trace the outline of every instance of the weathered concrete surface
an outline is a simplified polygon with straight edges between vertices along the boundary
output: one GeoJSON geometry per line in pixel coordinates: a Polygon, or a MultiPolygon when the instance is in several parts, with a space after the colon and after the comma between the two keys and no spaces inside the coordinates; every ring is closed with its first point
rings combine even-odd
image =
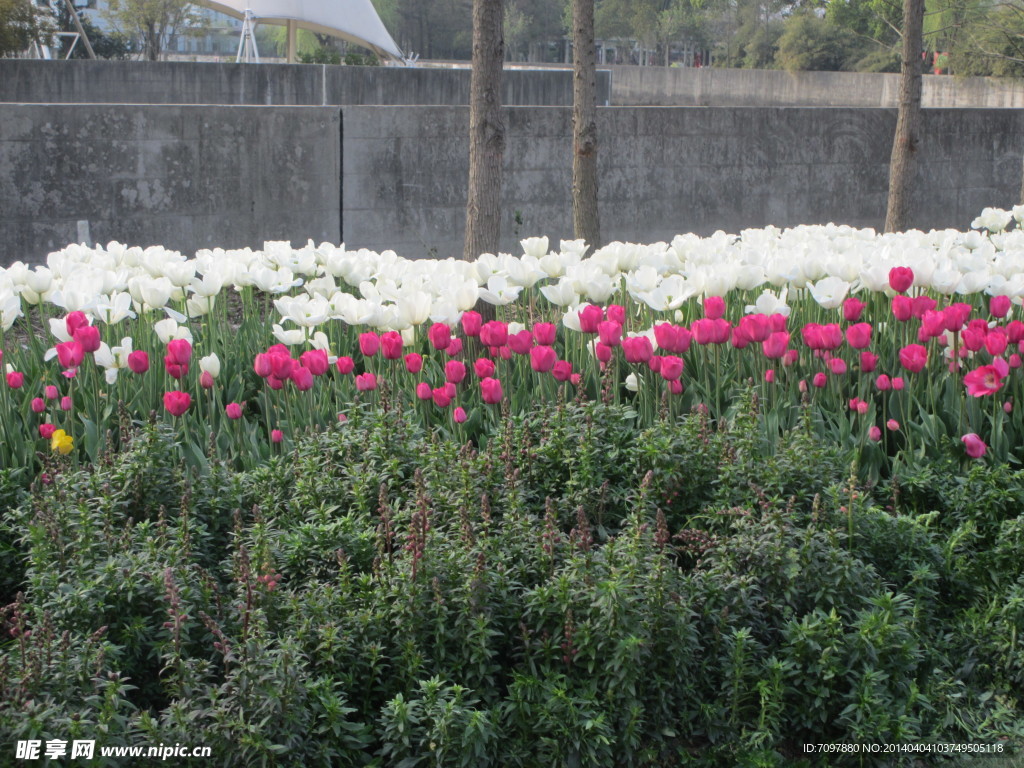
{"type": "MultiPolygon", "coordinates": [[[[174,62],[64,61],[0,59],[0,102],[47,103],[197,104],[246,105],[268,106],[373,104],[468,105],[470,70],[460,69],[174,62]]],[[[504,74],[504,103],[510,105],[572,105],[572,71],[555,69],[533,70],[508,69],[504,74]]],[[[606,70],[598,75],[599,104],[610,98],[610,75],[606,70]]]]}
{"type": "MultiPolygon", "coordinates": [[[[608,240],[665,241],[682,232],[738,231],[744,228],[834,222],[881,228],[884,222],[889,156],[895,124],[894,109],[615,108],[599,110],[599,195],[603,236],[608,240]]],[[[467,174],[467,109],[352,107],[344,109],[343,199],[345,240],[350,247],[391,248],[408,257],[461,254],[467,174]]],[[[1009,110],[928,110],[925,115],[920,167],[913,188],[912,222],[916,228],[967,227],[983,207],[1014,205],[1020,188],[1024,116],[1009,110]]],[[[571,114],[563,108],[509,109],[504,181],[503,249],[515,251],[517,238],[545,233],[554,239],[571,237],[571,114]]]]}
{"type": "MultiPolygon", "coordinates": [[[[161,244],[190,253],[200,248],[258,246],[265,240],[345,242],[349,247],[390,248],[410,258],[461,254],[468,169],[468,107],[260,107],[7,105],[0,109],[0,262],[44,259],[47,253],[77,240],[77,221],[88,220],[94,242],[113,240],[139,245],[161,244]]],[[[604,238],[637,241],[667,240],[680,233],[833,222],[882,227],[895,110],[870,109],[681,107],[599,109],[599,195],[604,238]]],[[[926,110],[911,220],[916,228],[966,227],[984,206],[1009,207],[1018,201],[1024,145],[1024,113],[1016,110],[926,110]]],[[[571,237],[571,109],[559,107],[507,108],[507,145],[503,190],[503,249],[516,252],[518,238],[542,233],[556,240],[571,237]]]]}
{"type": "Polygon", "coordinates": [[[199,248],[260,246],[265,240],[332,241],[340,240],[340,116],[338,108],[280,108],[176,106],[8,105],[0,109],[0,263],[43,260],[47,253],[77,240],[77,220],[88,220],[93,242],[116,241],[136,245],[160,244],[190,253],[199,248]]]}
{"type": "MultiPolygon", "coordinates": [[[[836,72],[789,72],[773,70],[612,66],[612,104],[618,106],[758,106],[897,107],[898,75],[836,72]]],[[[1024,82],[1012,79],[924,75],[922,101],[925,108],[1024,108],[1024,82]]]]}

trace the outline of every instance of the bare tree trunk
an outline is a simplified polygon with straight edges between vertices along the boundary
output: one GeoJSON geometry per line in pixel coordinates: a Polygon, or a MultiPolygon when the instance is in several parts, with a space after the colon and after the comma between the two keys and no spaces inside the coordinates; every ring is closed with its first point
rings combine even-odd
{"type": "Polygon", "coordinates": [[[904,0],[904,8],[902,30],[902,60],[897,123],[891,155],[888,196],[885,227],[886,232],[903,231],[909,226],[909,194],[920,137],[922,81],[921,70],[921,56],[923,37],[924,0],[904,0]]]}
{"type": "Polygon", "coordinates": [[[598,175],[597,159],[598,141],[596,119],[596,63],[594,29],[594,0],[573,0],[573,50],[574,80],[573,103],[573,142],[574,146],[572,180],[573,218],[574,236],[585,240],[594,250],[601,246],[598,204],[598,175]]]}
{"type": "Polygon", "coordinates": [[[504,52],[503,29],[503,0],[473,0],[473,43],[470,103],[470,146],[467,212],[463,258],[470,261],[485,252],[497,253],[500,233],[502,163],[505,144],[505,130],[501,110],[501,87],[504,52]]]}

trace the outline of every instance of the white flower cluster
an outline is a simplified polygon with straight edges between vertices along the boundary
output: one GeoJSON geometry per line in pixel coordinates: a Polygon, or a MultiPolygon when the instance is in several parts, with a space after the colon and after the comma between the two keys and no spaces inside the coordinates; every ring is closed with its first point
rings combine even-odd
{"type": "MultiPolygon", "coordinates": [[[[605,304],[623,288],[634,300],[660,312],[671,312],[693,298],[761,289],[760,296],[747,312],[788,313],[787,292],[806,289],[822,307],[837,308],[848,294],[865,290],[891,293],[887,277],[892,266],[912,267],[916,286],[946,295],[980,293],[1024,297],[1024,230],[1006,228],[1024,217],[1024,205],[1007,212],[988,208],[972,224],[985,232],[947,230],[890,234],[838,225],[751,229],[732,235],[717,231],[713,236],[679,235],[669,243],[642,244],[613,242],[590,254],[583,241],[564,241],[553,251],[546,236],[522,240],[523,255],[485,254],[475,261],[402,259],[393,252],[309,244],[297,249],[284,242],[267,242],[261,250],[201,250],[192,259],[159,246],[142,249],[113,242],[93,249],[75,244],[47,256],[47,266],[30,267],[18,262],[0,272],[0,326],[8,330],[27,306],[46,302],[64,312],[83,311],[93,320],[111,324],[148,312],[161,312],[177,323],[209,313],[225,289],[241,290],[250,286],[278,297],[273,302],[281,322],[274,324],[274,333],[284,344],[325,344],[316,327],[332,319],[380,330],[407,331],[429,321],[453,324],[480,299],[499,306],[517,301],[524,290],[537,288],[547,301],[563,309],[568,328],[577,325],[576,311],[585,303],[605,304]]],[[[125,348],[109,351],[116,362],[125,356],[125,348]]]]}

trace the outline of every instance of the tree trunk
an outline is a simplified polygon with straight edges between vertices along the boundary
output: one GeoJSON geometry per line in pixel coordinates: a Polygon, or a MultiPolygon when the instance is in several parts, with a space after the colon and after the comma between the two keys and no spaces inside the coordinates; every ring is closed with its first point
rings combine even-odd
{"type": "Polygon", "coordinates": [[[594,250],[601,246],[598,204],[598,175],[597,159],[598,141],[596,119],[596,66],[594,28],[594,0],[573,0],[573,57],[574,79],[573,102],[573,146],[572,189],[574,237],[584,239],[594,250]]]}
{"type": "Polygon", "coordinates": [[[921,54],[923,43],[924,0],[904,0],[904,8],[902,30],[902,60],[897,123],[891,155],[888,196],[885,227],[886,232],[905,231],[909,224],[909,194],[920,137],[922,81],[921,70],[921,54]]]}
{"type": "Polygon", "coordinates": [[[497,253],[500,233],[502,163],[505,144],[505,128],[501,111],[501,84],[504,53],[502,0],[473,0],[473,42],[470,105],[470,146],[467,212],[463,258],[471,261],[484,252],[497,253]]]}

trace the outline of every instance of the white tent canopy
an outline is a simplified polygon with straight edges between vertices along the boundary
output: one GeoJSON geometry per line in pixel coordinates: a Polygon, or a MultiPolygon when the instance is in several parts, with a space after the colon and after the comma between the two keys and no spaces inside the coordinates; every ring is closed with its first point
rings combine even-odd
{"type": "Polygon", "coordinates": [[[299,27],[317,33],[331,35],[368,48],[378,55],[402,60],[403,54],[391,37],[375,10],[370,0],[194,0],[200,5],[236,18],[244,19],[247,11],[254,20],[263,23],[288,25],[292,22],[299,27]]]}

